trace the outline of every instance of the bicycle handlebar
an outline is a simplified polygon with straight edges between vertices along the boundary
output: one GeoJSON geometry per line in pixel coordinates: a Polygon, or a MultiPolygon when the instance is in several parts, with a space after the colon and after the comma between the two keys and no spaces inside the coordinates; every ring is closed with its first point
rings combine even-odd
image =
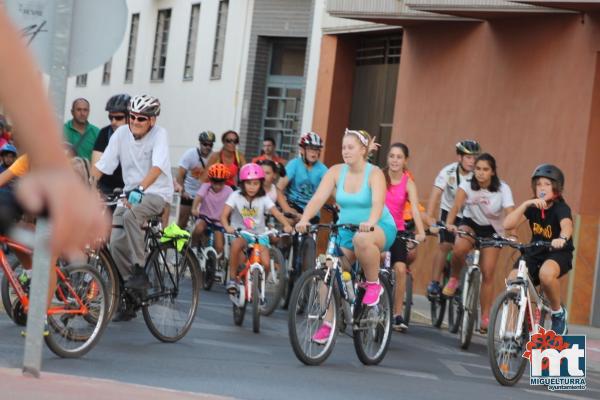
{"type": "MultiPolygon", "coordinates": [[[[321,229],[328,229],[333,230],[346,229],[355,232],[360,229],[360,225],[356,224],[314,224],[309,226],[306,233],[312,233],[316,232],[321,229]]],[[[373,225],[369,231],[374,231],[373,225]]]]}

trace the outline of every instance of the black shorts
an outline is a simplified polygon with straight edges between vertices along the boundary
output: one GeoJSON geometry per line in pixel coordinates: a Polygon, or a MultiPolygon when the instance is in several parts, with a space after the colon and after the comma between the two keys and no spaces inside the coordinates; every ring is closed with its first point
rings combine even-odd
{"type": "MultiPolygon", "coordinates": [[[[544,262],[548,260],[553,260],[559,265],[560,271],[559,278],[568,273],[572,268],[572,259],[573,255],[571,251],[546,251],[546,252],[539,254],[524,257],[525,258],[529,274],[534,285],[537,286],[540,284],[539,273],[544,262]]],[[[518,260],[514,265],[514,269],[518,269],[518,260]]]]}
{"type": "Polygon", "coordinates": [[[409,220],[405,220],[404,223],[404,231],[410,233],[414,233],[416,229],[416,225],[413,218],[409,220]]]}
{"type": "Polygon", "coordinates": [[[185,206],[192,206],[194,198],[187,198],[181,197],[180,201],[180,205],[185,206]]]}
{"type": "Polygon", "coordinates": [[[490,225],[480,225],[474,222],[471,218],[466,217],[462,219],[461,225],[467,226],[471,228],[474,232],[476,236],[485,238],[489,238],[493,237],[496,233],[495,229],[490,225]]]}
{"type": "MultiPolygon", "coordinates": [[[[440,243],[449,243],[454,244],[455,238],[455,237],[454,233],[449,232],[446,230],[441,230],[439,233],[439,237],[440,243]]],[[[441,217],[441,221],[445,223],[446,220],[448,215],[448,211],[443,209],[442,208],[440,219],[441,217]]],[[[463,219],[456,216],[454,224],[455,226],[459,226],[463,223],[463,219]]]]}
{"type": "Polygon", "coordinates": [[[17,201],[13,191],[3,190],[0,193],[0,233],[4,233],[15,223],[19,221],[22,217],[23,211],[17,201]]]}
{"type": "Polygon", "coordinates": [[[389,250],[390,252],[390,265],[393,266],[397,262],[401,262],[406,263],[408,254],[407,245],[406,241],[399,234],[404,232],[398,232],[398,233],[394,241],[389,250]]]}

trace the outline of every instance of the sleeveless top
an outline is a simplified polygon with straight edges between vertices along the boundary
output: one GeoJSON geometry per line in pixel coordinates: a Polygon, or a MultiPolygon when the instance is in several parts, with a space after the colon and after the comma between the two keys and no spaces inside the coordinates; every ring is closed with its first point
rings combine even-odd
{"type": "MultiPolygon", "coordinates": [[[[349,169],[348,165],[343,166],[338,180],[336,192],[336,203],[340,206],[339,223],[359,224],[368,220],[372,209],[372,191],[368,184],[369,177],[372,167],[368,162],[364,172],[364,178],[360,190],[355,193],[349,193],[345,192],[344,187],[346,176],[349,169]]],[[[393,241],[397,231],[395,222],[388,208],[384,204],[382,214],[377,224],[382,228],[386,236],[386,241],[393,241]]]]}
{"type": "Polygon", "coordinates": [[[408,198],[407,187],[409,176],[408,172],[404,172],[399,183],[394,185],[390,184],[386,193],[385,203],[393,217],[398,231],[405,231],[404,214],[405,205],[408,198]]]}
{"type": "Polygon", "coordinates": [[[226,166],[229,169],[231,176],[228,180],[225,181],[225,184],[229,186],[235,186],[237,183],[237,177],[239,169],[239,160],[237,150],[236,150],[234,154],[234,161],[232,164],[228,164],[224,162],[223,155],[223,151],[219,151],[219,156],[220,162],[226,166]]]}

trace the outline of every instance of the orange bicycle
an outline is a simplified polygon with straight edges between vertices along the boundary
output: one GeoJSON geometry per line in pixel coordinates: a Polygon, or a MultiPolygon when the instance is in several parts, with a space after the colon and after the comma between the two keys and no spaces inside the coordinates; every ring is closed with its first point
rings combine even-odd
{"type": "MultiPolygon", "coordinates": [[[[98,342],[105,327],[108,309],[107,298],[107,289],[99,273],[89,265],[70,265],[62,267],[56,265],[55,269],[57,278],[57,283],[48,308],[46,319],[47,327],[44,336],[45,342],[53,353],[64,358],[72,358],[81,357],[92,349],[98,342]]],[[[10,304],[6,311],[17,324],[25,326],[27,319],[27,312],[29,308],[29,292],[30,280],[25,274],[18,276],[11,266],[6,255],[5,250],[9,249],[23,254],[32,255],[31,249],[5,236],[0,236],[0,266],[4,272],[4,279],[8,281],[10,304]]]]}

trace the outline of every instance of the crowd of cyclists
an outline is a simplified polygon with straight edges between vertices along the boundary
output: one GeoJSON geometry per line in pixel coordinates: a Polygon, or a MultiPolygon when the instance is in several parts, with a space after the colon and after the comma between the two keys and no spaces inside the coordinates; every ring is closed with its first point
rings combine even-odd
{"type": "MultiPolygon", "coordinates": [[[[262,154],[249,161],[238,149],[240,135],[230,129],[220,136],[222,149],[213,151],[218,135],[208,130],[199,132],[197,145],[184,152],[173,177],[169,149],[169,133],[158,122],[162,104],[154,96],[118,94],[110,98],[105,106],[110,124],[100,130],[91,129],[87,124],[88,102],[84,98],[73,101],[73,122],[65,124],[66,146],[81,176],[106,197],[121,187],[125,196],[123,203],[112,210],[113,226],[110,236],[109,249],[127,289],[145,290],[151,285],[143,268],[145,259],[144,224],[149,218],[163,214],[177,191],[181,194],[179,226],[192,232],[192,245],[198,246],[211,221],[223,230],[214,231],[214,246],[220,258],[224,252],[224,234],[243,230],[261,234],[267,229],[267,215],[273,216],[285,233],[303,233],[321,217],[320,212],[325,203],[334,203],[339,211],[339,224],[358,224],[358,230],[340,229],[339,242],[347,268],[357,260],[365,276],[365,293],[361,301],[365,307],[377,306],[383,291],[379,275],[385,252],[389,252],[389,262],[396,274],[393,310],[393,329],[404,333],[408,327],[402,313],[406,268],[416,257],[407,247],[407,231],[419,242],[425,241],[427,226],[446,226],[440,232],[428,291],[430,295],[453,296],[460,284],[459,273],[475,243],[471,237],[453,234],[459,229],[484,239],[498,235],[516,238],[516,228],[527,220],[535,240],[551,241],[553,250],[541,248],[526,258],[534,282],[541,285],[551,304],[552,329],[559,335],[567,332],[567,311],[561,306],[559,278],[571,270],[573,222],[570,209],[563,196],[565,179],[560,169],[552,164],[541,164],[530,177],[532,196],[516,207],[509,184],[500,179],[494,156],[484,152],[476,140],[462,140],[456,144],[456,161],[442,168],[435,179],[426,211],[420,204],[416,183],[409,169],[409,149],[404,143],[393,143],[387,150],[387,165],[377,166],[370,162],[370,156],[379,146],[367,131],[346,129],[341,150],[342,163],[327,167],[320,159],[324,143],[319,133],[307,132],[300,137],[297,157],[287,161],[277,156],[275,139],[265,136],[262,154]],[[442,268],[451,250],[451,277],[442,288],[442,268]]],[[[11,191],[15,180],[27,174],[29,161],[8,139],[0,150],[0,186],[2,191],[11,191]]],[[[481,334],[487,331],[493,292],[492,284],[500,249],[491,247],[481,250],[481,334]]],[[[241,235],[230,243],[229,275],[225,283],[226,291],[234,296],[239,290],[238,267],[242,262],[249,239],[241,235]]],[[[331,325],[326,317],[311,339],[318,345],[330,335],[331,325]]],[[[123,307],[113,320],[126,321],[135,317],[135,312],[123,307]]],[[[264,235],[258,243],[266,247],[273,245],[274,239],[264,235]]],[[[4,138],[7,125],[5,118],[0,117],[0,132],[4,138]]],[[[269,251],[261,253],[263,265],[269,265],[269,251]]]]}

